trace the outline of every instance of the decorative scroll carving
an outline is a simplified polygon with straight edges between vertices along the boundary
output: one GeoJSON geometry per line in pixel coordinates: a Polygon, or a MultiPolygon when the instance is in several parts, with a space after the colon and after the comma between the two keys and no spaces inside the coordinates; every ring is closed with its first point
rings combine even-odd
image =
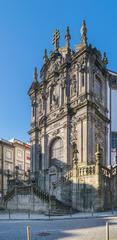
{"type": "Polygon", "coordinates": [[[52,135],[55,137],[57,136],[58,133],[59,135],[60,129],[58,129],[54,131],[52,135]]]}
{"type": "Polygon", "coordinates": [[[106,177],[110,178],[115,176],[116,174],[117,176],[117,166],[116,166],[109,168],[102,166],[101,170],[103,175],[106,177]]]}
{"type": "Polygon", "coordinates": [[[77,118],[74,116],[72,119],[71,125],[71,129],[70,142],[73,144],[77,139],[77,118]]]}
{"type": "Polygon", "coordinates": [[[78,104],[84,103],[87,99],[87,95],[85,94],[83,95],[78,97],[78,104]]]}

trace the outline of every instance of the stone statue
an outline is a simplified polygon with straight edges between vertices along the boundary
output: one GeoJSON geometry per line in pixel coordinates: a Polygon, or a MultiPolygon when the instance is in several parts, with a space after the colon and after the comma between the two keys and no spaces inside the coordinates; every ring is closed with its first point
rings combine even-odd
{"type": "Polygon", "coordinates": [[[77,145],[74,141],[73,143],[73,161],[76,165],[78,161],[78,152],[77,145]]]}

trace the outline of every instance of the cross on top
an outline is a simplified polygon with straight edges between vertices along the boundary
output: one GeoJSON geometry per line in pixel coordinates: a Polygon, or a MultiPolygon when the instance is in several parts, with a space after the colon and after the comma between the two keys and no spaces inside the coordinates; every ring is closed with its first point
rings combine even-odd
{"type": "Polygon", "coordinates": [[[55,48],[56,51],[59,47],[59,44],[60,34],[59,30],[56,29],[54,33],[52,42],[55,48]]]}

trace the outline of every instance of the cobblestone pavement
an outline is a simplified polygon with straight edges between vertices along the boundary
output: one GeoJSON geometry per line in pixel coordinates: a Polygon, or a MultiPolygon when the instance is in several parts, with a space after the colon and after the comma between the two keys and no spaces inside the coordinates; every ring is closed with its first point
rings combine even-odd
{"type": "MultiPolygon", "coordinates": [[[[107,220],[116,221],[117,223],[117,217],[112,217],[110,218],[93,218],[81,219],[51,220],[45,220],[35,221],[37,220],[29,221],[25,220],[27,221],[6,220],[0,221],[0,240],[27,240],[26,233],[27,224],[28,225],[30,225],[31,233],[31,240],[55,240],[59,239],[64,240],[68,239],[69,240],[105,240],[106,238],[106,229],[105,225],[107,220]]],[[[110,228],[110,240],[116,240],[117,238],[117,225],[111,225],[110,228]]]]}

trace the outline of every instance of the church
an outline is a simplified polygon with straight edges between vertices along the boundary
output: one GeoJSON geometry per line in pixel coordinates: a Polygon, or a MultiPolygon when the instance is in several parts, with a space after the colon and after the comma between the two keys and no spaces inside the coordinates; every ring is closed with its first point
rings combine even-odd
{"type": "Polygon", "coordinates": [[[88,44],[86,23],[83,20],[80,32],[80,43],[76,45],[74,51],[70,46],[70,30],[67,26],[65,37],[65,46],[61,47],[59,44],[60,37],[60,33],[58,29],[54,32],[53,41],[54,49],[49,56],[45,48],[43,60],[44,62],[38,79],[37,69],[35,67],[33,81],[28,93],[31,101],[31,127],[29,132],[30,136],[31,150],[31,176],[39,188],[50,195],[53,196],[64,204],[81,211],[90,209],[101,210],[108,209],[116,206],[117,194],[117,165],[109,167],[109,154],[110,142],[109,138],[110,130],[110,107],[109,109],[111,81],[117,81],[117,75],[107,69],[108,60],[105,52],[102,57],[101,52],[90,44],[88,44]]]}

